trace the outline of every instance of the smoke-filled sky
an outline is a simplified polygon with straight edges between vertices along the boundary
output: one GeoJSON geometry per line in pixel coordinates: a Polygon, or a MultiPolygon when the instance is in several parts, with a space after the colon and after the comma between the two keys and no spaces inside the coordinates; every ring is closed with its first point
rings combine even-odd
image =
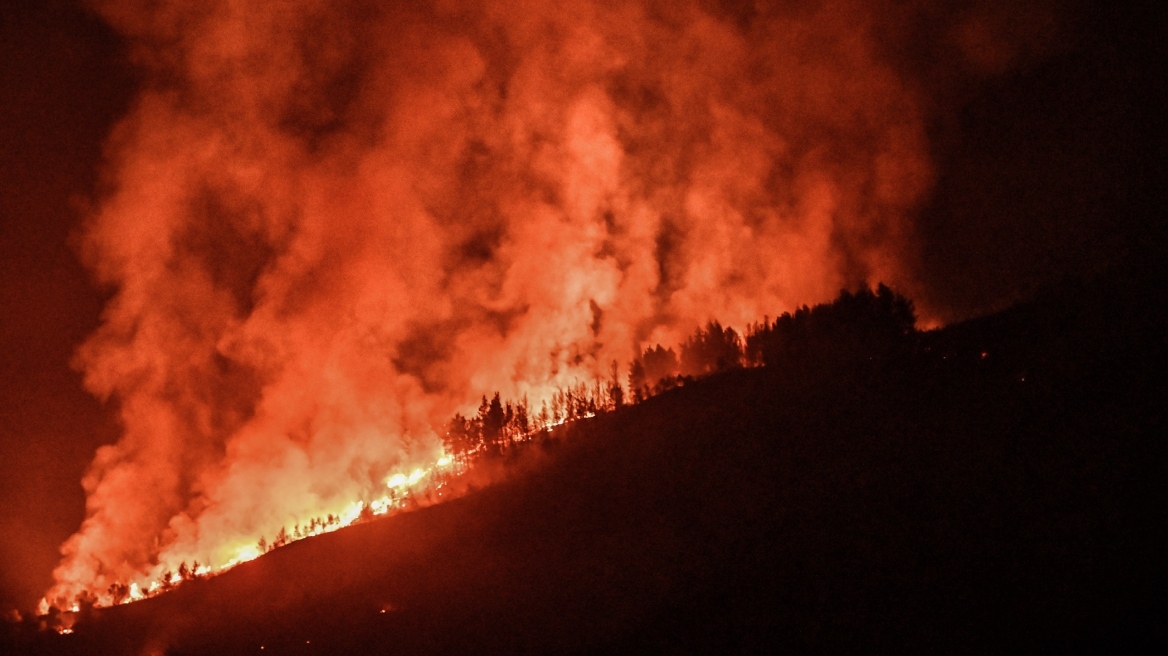
{"type": "Polygon", "coordinates": [[[1149,185],[1150,22],[1122,8],[1063,2],[1010,3],[818,2],[467,2],[100,0],[85,8],[61,0],[19,9],[4,18],[3,71],[3,361],[0,602],[27,606],[52,585],[63,595],[151,574],[182,561],[222,562],[257,536],[331,510],[382,486],[387,473],[435,458],[439,424],[493,390],[537,403],[557,386],[608,375],[612,361],[625,365],[640,346],[674,343],[709,318],[736,325],[833,297],[840,288],[883,281],[914,298],[928,323],[944,322],[1002,306],[1042,284],[1117,262],[1144,238],[1149,185]]]}

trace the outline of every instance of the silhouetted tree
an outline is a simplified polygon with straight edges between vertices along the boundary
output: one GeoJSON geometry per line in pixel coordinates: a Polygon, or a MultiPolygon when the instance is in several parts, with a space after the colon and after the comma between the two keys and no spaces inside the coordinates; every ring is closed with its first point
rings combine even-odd
{"type": "Polygon", "coordinates": [[[488,404],[484,395],[479,417],[482,427],[482,439],[488,449],[497,452],[500,447],[503,435],[502,430],[506,422],[505,415],[500,398],[500,394],[496,392],[488,404]]]}
{"type": "Polygon", "coordinates": [[[765,362],[763,352],[764,336],[771,329],[769,316],[764,316],[763,322],[748,324],[743,339],[743,352],[744,364],[748,366],[763,366],[765,362]]]}
{"type": "Polygon", "coordinates": [[[915,317],[912,302],[897,294],[881,283],[874,291],[864,286],[854,293],[843,290],[834,302],[810,308],[804,306],[793,313],[784,313],[773,322],[752,326],[747,338],[746,351],[751,361],[768,366],[787,366],[812,359],[828,362],[860,357],[883,358],[892,350],[905,345],[908,337],[914,333],[915,317]]]}
{"type": "Polygon", "coordinates": [[[740,367],[742,359],[742,347],[740,338],[732,328],[723,328],[719,322],[711,321],[704,329],[700,328],[681,345],[681,374],[685,376],[699,376],[740,367]]]}
{"type": "MultiPolygon", "coordinates": [[[[526,401],[503,401],[498,391],[489,399],[483,395],[476,415],[470,418],[457,414],[450,420],[443,441],[448,451],[465,464],[478,452],[498,453],[534,431],[619,408],[630,401],[635,403],[699,377],[744,366],[787,366],[801,362],[827,363],[860,356],[875,359],[890,348],[899,348],[914,331],[915,319],[912,303],[881,284],[874,291],[865,287],[854,293],[843,291],[834,302],[809,308],[805,306],[775,318],[748,325],[744,336],[714,320],[699,328],[676,351],[658,344],[641,352],[629,365],[627,394],[620,382],[619,364],[613,361],[610,379],[576,383],[556,390],[542,402],[539,413],[533,417],[526,401]]],[[[311,524],[304,532],[314,531],[316,524],[311,524]]],[[[335,522],[330,514],[328,524],[335,522]]]]}
{"type": "Polygon", "coordinates": [[[611,366],[611,377],[609,387],[609,392],[611,400],[611,406],[614,411],[620,408],[624,405],[624,391],[620,382],[619,371],[619,366],[618,362],[614,360],[611,366]]]}
{"type": "Polygon", "coordinates": [[[110,585],[108,592],[112,600],[113,605],[121,604],[129,595],[129,589],[127,585],[119,583],[115,583],[110,585]]]}
{"type": "Polygon", "coordinates": [[[514,407],[509,400],[503,406],[503,427],[500,433],[500,442],[504,445],[508,445],[514,440],[516,432],[515,421],[515,412],[514,407]]]}
{"type": "Polygon", "coordinates": [[[372,509],[370,505],[364,504],[361,509],[359,513],[357,518],[357,522],[366,522],[371,520],[375,517],[372,509]]]}
{"type": "MultiPolygon", "coordinates": [[[[456,414],[449,423],[443,441],[448,451],[465,463],[471,453],[475,452],[481,444],[481,437],[476,422],[469,420],[460,414],[456,414]]],[[[328,523],[332,524],[332,516],[330,515],[328,523]]]]}
{"type": "Polygon", "coordinates": [[[630,375],[629,379],[634,398],[638,402],[642,401],[652,395],[672,386],[672,380],[678,375],[680,368],[678,358],[672,348],[666,349],[659,344],[652,348],[647,348],[630,366],[630,375]]]}
{"type": "Polygon", "coordinates": [[[528,406],[526,396],[516,407],[514,419],[514,425],[518,436],[526,436],[531,430],[530,421],[528,413],[528,406]]]}
{"type": "Polygon", "coordinates": [[[640,403],[649,397],[650,385],[645,372],[644,365],[641,358],[638,358],[630,364],[629,385],[632,395],[634,403],[640,403]]]}
{"type": "Polygon", "coordinates": [[[541,409],[538,418],[538,424],[541,429],[546,429],[550,424],[552,420],[552,416],[549,412],[547,402],[545,401],[541,403],[541,409]]]}

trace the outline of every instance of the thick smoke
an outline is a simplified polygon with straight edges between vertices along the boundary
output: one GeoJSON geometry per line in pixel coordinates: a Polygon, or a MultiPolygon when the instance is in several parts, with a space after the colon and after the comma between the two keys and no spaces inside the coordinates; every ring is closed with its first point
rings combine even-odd
{"type": "Polygon", "coordinates": [[[51,599],[152,576],[183,561],[222,562],[258,537],[384,488],[386,473],[434,459],[439,447],[434,427],[494,389],[538,403],[557,386],[602,376],[648,343],[672,344],[708,318],[736,325],[828,297],[863,280],[883,280],[910,291],[911,213],[932,182],[921,99],[874,38],[882,3],[840,1],[742,10],[675,0],[606,3],[595,0],[381,2],[377,1],[111,0],[98,9],[129,38],[147,81],[133,109],[110,138],[108,192],[86,228],[83,253],[101,281],[115,290],[99,330],[78,353],[90,390],[117,401],[125,430],[119,442],[101,449],[85,479],[89,517],[64,547],[51,599]]]}

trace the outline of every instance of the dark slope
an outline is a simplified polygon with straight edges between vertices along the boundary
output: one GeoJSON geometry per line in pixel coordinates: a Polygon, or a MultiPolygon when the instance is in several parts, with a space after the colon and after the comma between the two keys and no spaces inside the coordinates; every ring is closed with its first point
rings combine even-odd
{"type": "Polygon", "coordinates": [[[48,653],[171,653],[352,653],[693,653],[858,652],[1113,651],[1165,642],[1162,482],[1165,320],[1128,287],[1113,280],[1056,290],[1010,311],[929,334],[882,360],[810,354],[781,368],[732,372],[688,385],[617,413],[576,424],[551,439],[530,445],[511,479],[447,503],[292,544],[227,574],[149,601],[104,611],[79,624],[75,635],[22,637],[19,650],[48,653]]]}

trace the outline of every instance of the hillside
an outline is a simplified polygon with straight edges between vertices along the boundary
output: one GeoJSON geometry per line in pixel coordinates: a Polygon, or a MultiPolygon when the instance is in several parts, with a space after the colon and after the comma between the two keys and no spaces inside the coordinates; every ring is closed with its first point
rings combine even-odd
{"type": "Polygon", "coordinates": [[[510,457],[508,479],[445,503],[297,542],[223,574],[147,601],[92,613],[68,636],[9,632],[8,646],[19,652],[75,654],[434,653],[649,653],[904,652],[1064,652],[1165,643],[1162,484],[1165,317],[1118,277],[1054,290],[1003,313],[913,337],[903,348],[871,358],[808,352],[780,366],[726,372],[661,394],[637,405],[561,428],[510,457]]]}

